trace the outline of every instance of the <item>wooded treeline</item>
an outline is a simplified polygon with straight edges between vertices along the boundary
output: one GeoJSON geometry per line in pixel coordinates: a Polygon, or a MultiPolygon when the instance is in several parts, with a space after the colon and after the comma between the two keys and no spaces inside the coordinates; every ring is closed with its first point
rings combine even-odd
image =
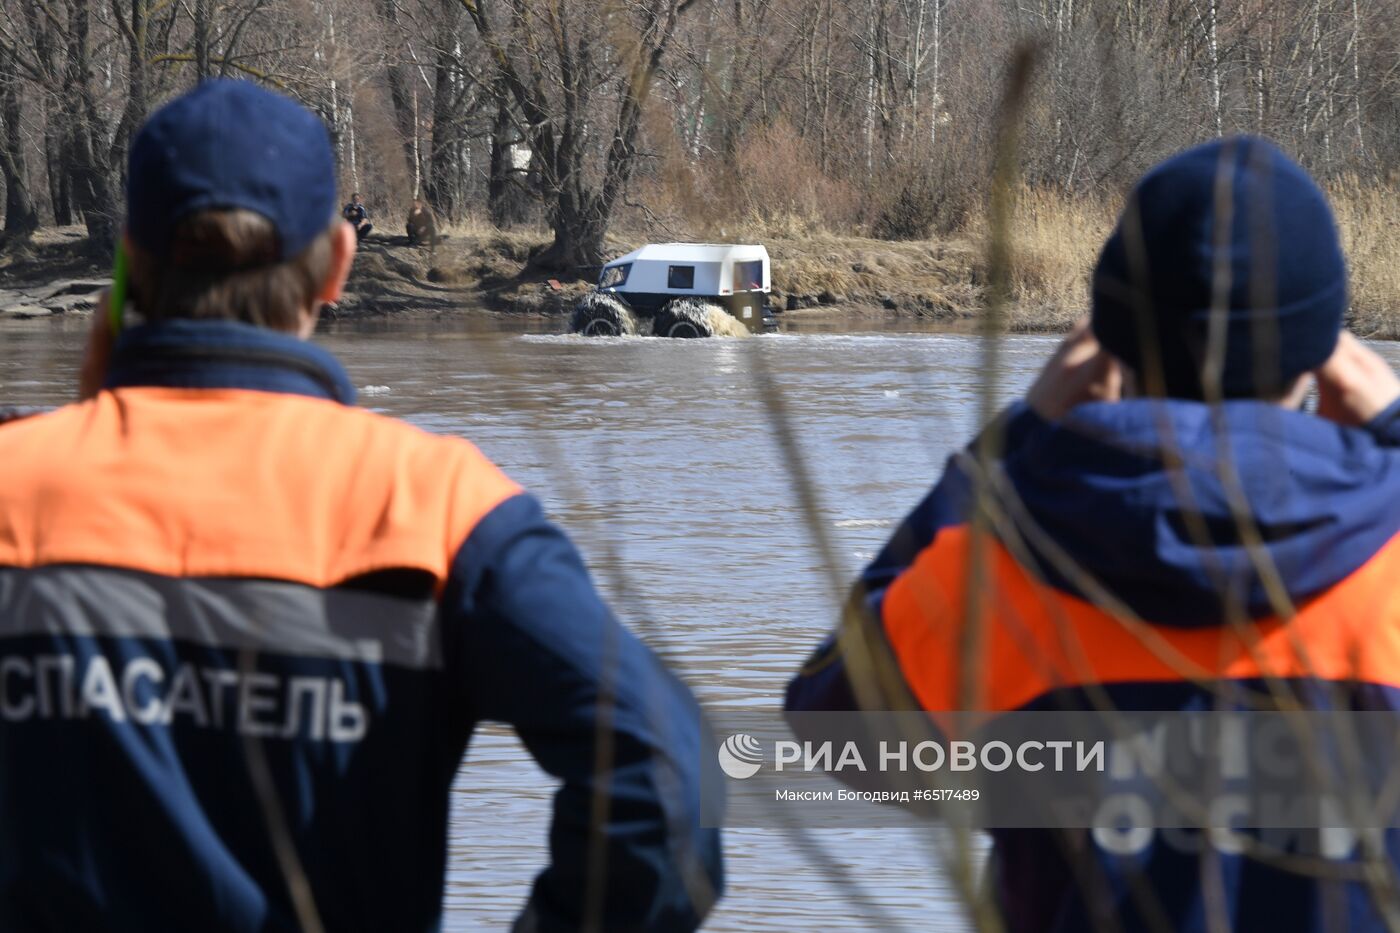
{"type": "Polygon", "coordinates": [[[123,165],[134,127],[160,102],[208,76],[242,77],[279,87],[323,114],[336,143],[345,191],[358,190],[392,228],[411,197],[422,196],[447,221],[470,215],[496,224],[543,223],[554,229],[554,246],[537,261],[554,268],[583,269],[602,259],[603,233],[621,215],[668,231],[736,235],[748,226],[779,224],[911,239],[958,228],[980,209],[989,176],[994,109],[1010,51],[1019,40],[1034,39],[1041,50],[1020,154],[1026,181],[1075,196],[1111,194],[1171,150],[1218,133],[1259,132],[1274,137],[1320,176],[1389,184],[1400,169],[1400,8],[1391,0],[749,0],[0,0],[0,170],[5,190],[4,236],[13,245],[41,223],[85,223],[95,249],[107,249],[122,215],[123,165]]]}

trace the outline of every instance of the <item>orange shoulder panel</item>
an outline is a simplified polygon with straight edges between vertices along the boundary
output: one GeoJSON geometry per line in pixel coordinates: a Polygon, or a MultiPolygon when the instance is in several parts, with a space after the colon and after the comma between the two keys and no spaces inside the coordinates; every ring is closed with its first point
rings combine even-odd
{"type": "Polygon", "coordinates": [[[193,390],[141,387],[102,392],[96,399],[0,428],[0,565],[25,566],[65,563],[96,563],[177,576],[256,576],[327,586],[377,569],[410,568],[431,572],[442,585],[458,547],[481,518],[520,489],[469,442],[432,435],[395,420],[329,401],[288,394],[240,390],[193,390]]]}
{"type": "Polygon", "coordinates": [[[1290,622],[1269,618],[1193,628],[1159,626],[1118,617],[1082,599],[1038,583],[997,540],[985,539],[988,584],[982,589],[977,638],[962,640],[968,606],[966,582],[971,531],[962,526],[944,529],[886,593],[882,622],[910,687],[927,710],[942,711],[964,708],[991,712],[1016,710],[1052,689],[1109,683],[1312,677],[1400,686],[1400,538],[1393,539],[1352,575],[1299,607],[1290,622]],[[966,707],[960,702],[967,677],[974,703],[966,707]],[[971,649],[972,664],[961,663],[971,649]]]}

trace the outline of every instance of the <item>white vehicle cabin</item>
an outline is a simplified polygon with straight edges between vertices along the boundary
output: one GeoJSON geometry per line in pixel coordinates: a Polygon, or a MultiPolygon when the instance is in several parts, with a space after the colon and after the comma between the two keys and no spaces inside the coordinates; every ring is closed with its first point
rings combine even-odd
{"type": "Polygon", "coordinates": [[[760,245],[736,245],[668,243],[646,245],[604,265],[597,289],[625,302],[636,315],[652,316],[670,301],[687,297],[713,302],[756,331],[768,317],[766,298],[771,289],[771,269],[767,249],[760,245]]]}

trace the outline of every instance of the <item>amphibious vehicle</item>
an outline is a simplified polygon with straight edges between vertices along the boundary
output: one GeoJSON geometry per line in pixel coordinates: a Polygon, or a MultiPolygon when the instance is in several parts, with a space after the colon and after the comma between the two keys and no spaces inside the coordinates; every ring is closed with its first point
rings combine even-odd
{"type": "Polygon", "coordinates": [[[756,245],[667,243],[646,245],[604,265],[596,288],[581,299],[573,311],[572,330],[588,336],[615,336],[638,334],[682,338],[717,336],[740,336],[777,326],[766,300],[771,289],[770,259],[765,247],[756,245]]]}

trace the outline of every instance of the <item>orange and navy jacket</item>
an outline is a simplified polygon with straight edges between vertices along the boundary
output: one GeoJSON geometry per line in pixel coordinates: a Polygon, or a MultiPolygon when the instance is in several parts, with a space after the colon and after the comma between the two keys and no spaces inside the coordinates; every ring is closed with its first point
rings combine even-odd
{"type": "Polygon", "coordinates": [[[451,787],[476,724],[489,720],[512,726],[539,765],[557,781],[548,865],[536,879],[521,929],[578,930],[587,905],[599,929],[688,930],[696,928],[722,883],[716,821],[700,815],[700,773],[716,761],[692,695],[602,604],[575,549],[530,497],[466,441],[432,435],[352,406],[354,392],[334,358],[308,343],[236,323],[180,322],[131,329],[119,340],[105,389],[91,400],[0,427],[0,930],[302,930],[311,910],[325,930],[430,930],[441,924],[451,787]]]}
{"type": "MultiPolygon", "coordinates": [[[[998,421],[1003,453],[983,470],[971,448],[951,458],[940,482],[898,529],[858,582],[846,632],[828,639],[787,690],[790,711],[856,710],[878,695],[887,709],[904,708],[898,696],[927,711],[970,710],[995,716],[1016,711],[1119,709],[1157,711],[1215,710],[1222,696],[1260,695],[1282,683],[1304,704],[1320,697],[1360,710],[1400,711],[1400,402],[1363,428],[1349,428],[1262,402],[1233,400],[1216,409],[1195,402],[1136,400],[1082,405],[1053,425],[1019,404],[998,421]],[[979,586],[969,593],[974,474],[992,489],[979,586]],[[852,671],[880,669],[849,654],[857,642],[894,664],[896,690],[863,688],[852,671]],[[967,619],[981,619],[975,656],[965,652],[967,619]],[[959,660],[976,656],[977,670],[960,670],[959,660]]],[[[1009,931],[1205,930],[1221,909],[1233,930],[1385,929],[1364,884],[1290,873],[1284,865],[1221,851],[1210,855],[1160,834],[1132,854],[1104,852],[1088,834],[1035,830],[993,830],[992,883],[1009,931]],[[1217,898],[1208,908],[1203,877],[1214,872],[1217,898]]],[[[1388,852],[1400,870],[1400,845],[1391,832],[1388,852]]]]}

